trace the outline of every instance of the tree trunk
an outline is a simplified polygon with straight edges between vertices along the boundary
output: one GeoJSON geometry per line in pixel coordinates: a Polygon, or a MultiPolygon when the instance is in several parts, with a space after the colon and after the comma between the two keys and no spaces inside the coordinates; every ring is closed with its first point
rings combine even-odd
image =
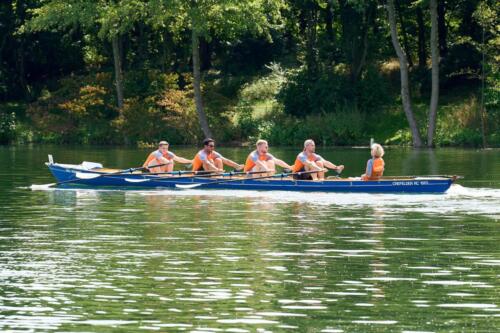
{"type": "Polygon", "coordinates": [[[426,39],[425,30],[425,26],[422,9],[418,6],[417,5],[416,12],[418,28],[418,67],[422,70],[426,68],[427,56],[426,39]]]}
{"type": "Polygon", "coordinates": [[[318,72],[317,42],[317,33],[316,29],[317,25],[317,11],[316,7],[312,7],[307,9],[306,19],[307,19],[306,27],[305,54],[305,59],[307,70],[309,75],[312,80],[316,80],[318,72]]]}
{"type": "Polygon", "coordinates": [[[365,30],[363,33],[363,41],[361,53],[359,60],[357,64],[353,64],[354,68],[354,74],[353,72],[354,77],[351,77],[354,83],[358,83],[357,82],[361,75],[361,73],[365,65],[368,51],[368,28],[367,26],[365,30]]]}
{"type": "Polygon", "coordinates": [[[349,65],[349,74],[352,87],[355,87],[365,65],[369,44],[369,28],[374,26],[373,21],[376,8],[372,3],[364,5],[359,10],[352,2],[345,0],[339,0],[339,8],[340,20],[342,28],[342,48],[344,49],[346,60],[349,65]]]}
{"type": "Polygon", "coordinates": [[[447,31],[445,17],[445,0],[438,0],[437,9],[438,30],[439,40],[439,48],[441,57],[445,57],[448,51],[447,44],[447,31]]]}
{"type": "Polygon", "coordinates": [[[193,81],[194,91],[195,103],[200,125],[203,132],[206,138],[212,138],[212,134],[208,124],[207,118],[203,108],[201,89],[201,80],[200,65],[199,42],[199,37],[193,28],[192,33],[192,53],[193,71],[194,83],[193,81]]]}
{"type": "Polygon", "coordinates": [[[119,47],[120,37],[115,35],[112,39],[112,44],[114,64],[115,77],[115,81],[117,97],[117,104],[119,109],[122,110],[124,103],[123,84],[122,69],[121,58],[120,45],[119,47]]]}
{"type": "Polygon", "coordinates": [[[209,42],[204,38],[199,38],[200,61],[200,69],[201,71],[205,71],[209,70],[212,66],[211,58],[212,54],[211,46],[209,42]]]}
{"type": "Polygon", "coordinates": [[[411,50],[409,44],[407,33],[406,24],[405,24],[403,12],[399,3],[399,0],[395,0],[395,8],[398,14],[401,27],[401,33],[402,35],[404,48],[409,66],[409,67],[413,67],[413,60],[411,54],[411,50]]]}
{"type": "Polygon", "coordinates": [[[26,79],[25,63],[25,36],[21,35],[19,39],[16,55],[17,61],[17,70],[19,79],[19,83],[21,88],[23,92],[23,96],[27,101],[28,99],[28,87],[26,79]]]}
{"type": "Polygon", "coordinates": [[[432,72],[432,79],[431,98],[429,112],[427,146],[429,147],[433,147],[433,140],[435,132],[438,103],[439,93],[439,58],[438,25],[437,0],[430,0],[431,29],[431,34],[430,38],[431,46],[432,72]]]}
{"type": "Polygon", "coordinates": [[[139,64],[141,67],[145,67],[145,63],[147,59],[148,55],[147,56],[148,41],[150,36],[149,35],[145,30],[146,29],[145,24],[141,21],[140,20],[137,24],[138,36],[137,35],[138,43],[138,51],[139,64]]]}
{"type": "MultiPolygon", "coordinates": [[[[26,35],[22,34],[17,37],[17,47],[15,52],[16,58],[16,68],[18,75],[19,84],[22,91],[23,98],[27,101],[29,97],[28,90],[28,86],[26,78],[26,73],[25,48],[26,42],[25,44],[26,35]]],[[[17,19],[20,22],[24,23],[26,14],[25,1],[20,0],[15,2],[15,8],[17,19]]]]}
{"type": "Polygon", "coordinates": [[[483,25],[482,34],[482,53],[481,76],[481,102],[479,111],[480,113],[481,125],[481,129],[482,143],[483,149],[487,149],[486,132],[486,124],[485,126],[486,119],[486,115],[484,107],[485,87],[485,50],[485,29],[483,25]]]}
{"type": "Polygon", "coordinates": [[[333,13],[332,4],[330,0],[327,3],[325,10],[325,16],[326,34],[330,42],[333,42],[335,38],[334,34],[333,25],[333,13]]]}
{"type": "Polygon", "coordinates": [[[422,142],[419,130],[412,110],[409,86],[408,67],[406,56],[402,49],[398,39],[394,5],[394,0],[388,0],[387,3],[388,16],[390,25],[391,38],[393,46],[397,54],[400,63],[401,85],[401,94],[403,106],[412,134],[413,147],[422,147],[422,142]]]}

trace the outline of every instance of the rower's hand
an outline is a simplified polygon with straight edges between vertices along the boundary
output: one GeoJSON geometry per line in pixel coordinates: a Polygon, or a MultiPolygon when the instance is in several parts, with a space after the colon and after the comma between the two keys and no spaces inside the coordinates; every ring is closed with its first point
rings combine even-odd
{"type": "Polygon", "coordinates": [[[344,167],[344,165],[340,165],[336,167],[337,172],[339,172],[339,173],[343,171],[344,167]]]}

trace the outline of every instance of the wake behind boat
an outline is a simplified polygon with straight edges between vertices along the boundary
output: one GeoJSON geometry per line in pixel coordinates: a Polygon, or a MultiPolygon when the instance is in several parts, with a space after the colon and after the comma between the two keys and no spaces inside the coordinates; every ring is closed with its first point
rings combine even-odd
{"type": "Polygon", "coordinates": [[[373,181],[367,181],[356,178],[334,178],[320,181],[308,180],[295,180],[292,173],[285,173],[268,176],[249,178],[244,174],[240,173],[210,174],[206,175],[180,171],[165,173],[148,173],[138,168],[121,170],[104,168],[102,164],[93,162],[83,162],[79,165],[54,163],[50,155],[47,165],[57,182],[46,186],[66,187],[71,186],[81,186],[97,188],[108,187],[137,188],[184,188],[250,190],[323,192],[351,192],[374,193],[445,193],[458,176],[405,176],[383,177],[379,180],[373,181]]]}

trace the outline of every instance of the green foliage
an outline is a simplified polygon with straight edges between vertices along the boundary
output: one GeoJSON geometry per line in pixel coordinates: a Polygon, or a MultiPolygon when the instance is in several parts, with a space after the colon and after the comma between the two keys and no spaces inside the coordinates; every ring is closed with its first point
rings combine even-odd
{"type": "Polygon", "coordinates": [[[484,71],[485,79],[487,84],[485,94],[485,104],[489,112],[496,113],[500,112],[500,55],[497,53],[500,46],[500,32],[498,22],[498,18],[500,14],[500,7],[494,2],[490,4],[488,1],[485,1],[480,3],[473,15],[474,19],[478,22],[484,31],[483,32],[488,38],[485,42],[481,41],[481,44],[477,43],[476,44],[479,50],[483,52],[489,61],[484,64],[484,71]]]}
{"type": "Polygon", "coordinates": [[[324,72],[317,78],[311,78],[307,70],[303,68],[300,72],[292,71],[289,74],[286,82],[278,95],[278,99],[284,106],[285,113],[296,116],[302,117],[311,114],[324,114],[341,112],[347,105],[350,108],[358,108],[365,112],[371,112],[390,101],[388,93],[389,88],[385,80],[374,68],[370,68],[361,78],[357,83],[353,92],[353,86],[347,75],[340,70],[333,72],[324,72]]]}
{"type": "Polygon", "coordinates": [[[16,123],[16,118],[15,113],[0,113],[0,144],[5,144],[9,143],[13,141],[15,137],[16,123]]]}
{"type": "MultiPolygon", "coordinates": [[[[482,146],[481,125],[481,113],[479,100],[474,94],[458,100],[452,100],[446,105],[442,107],[442,111],[437,123],[436,140],[439,145],[482,146]]],[[[496,135],[500,130],[500,122],[495,119],[493,114],[486,113],[485,128],[488,143],[493,144],[496,142],[496,135]]]]}
{"type": "Polygon", "coordinates": [[[173,143],[193,143],[201,139],[189,85],[181,90],[178,85],[179,77],[175,75],[166,75],[154,71],[143,73],[135,71],[128,73],[124,80],[127,93],[133,91],[136,97],[126,99],[123,110],[119,111],[115,108],[112,75],[108,73],[96,73],[90,76],[66,78],[60,81],[57,89],[46,94],[27,108],[35,130],[34,140],[57,143],[96,143],[103,144],[145,142],[157,141],[166,138],[173,143]]]}
{"type": "Polygon", "coordinates": [[[278,95],[278,101],[284,105],[285,113],[296,116],[302,117],[311,114],[318,114],[335,112],[342,104],[345,93],[342,89],[343,85],[341,80],[345,80],[345,78],[330,72],[324,73],[317,79],[311,78],[306,68],[296,71],[291,71],[283,88],[278,95]]]}
{"type": "Polygon", "coordinates": [[[117,129],[119,133],[125,137],[127,142],[157,142],[162,139],[166,139],[173,144],[178,144],[195,143],[200,138],[197,120],[189,93],[181,90],[167,90],[160,96],[153,96],[143,99],[133,98],[126,101],[125,105],[120,117],[113,121],[113,127],[117,129]]]}
{"type": "Polygon", "coordinates": [[[387,145],[401,145],[410,146],[412,143],[412,137],[411,133],[409,129],[399,129],[401,130],[397,130],[395,134],[391,137],[384,140],[384,144],[387,145]]]}
{"type": "MultiPolygon", "coordinates": [[[[51,142],[116,143],[151,142],[166,136],[172,142],[195,142],[201,138],[192,100],[192,77],[181,73],[191,72],[192,29],[200,39],[203,101],[210,124],[218,141],[244,141],[266,135],[273,136],[281,143],[300,143],[304,136],[312,136],[319,142],[347,144],[373,136],[390,143],[405,144],[409,142],[408,126],[399,101],[399,66],[394,63],[394,51],[387,33],[387,15],[384,7],[371,0],[350,0],[344,1],[214,0],[185,1],[179,0],[43,0],[10,1],[0,3],[0,102],[15,100],[29,103],[26,118],[23,112],[2,112],[2,141],[34,140],[51,142]],[[113,55],[121,54],[125,105],[121,111],[116,108],[113,55]],[[109,45],[112,39],[119,40],[118,52],[109,45]]],[[[440,17],[446,31],[440,35],[441,61],[441,92],[436,144],[476,145],[480,126],[480,96],[477,89],[484,72],[485,84],[484,116],[488,144],[500,142],[500,91],[498,5],[492,0],[461,2],[445,5],[445,16],[440,17]],[[484,71],[481,65],[483,53],[485,57],[484,71]],[[457,94],[455,101],[447,97],[457,94]]],[[[426,131],[430,73],[428,68],[430,23],[427,3],[401,0],[397,7],[398,33],[403,47],[414,66],[410,68],[413,104],[420,129],[426,131]]]]}
{"type": "Polygon", "coordinates": [[[284,114],[279,114],[266,119],[262,123],[259,129],[259,136],[268,139],[275,144],[286,145],[300,145],[305,138],[313,138],[318,144],[331,145],[343,145],[356,143],[365,141],[364,127],[365,116],[357,111],[351,109],[325,115],[309,115],[302,119],[292,116],[284,114]]]}
{"type": "Polygon", "coordinates": [[[31,11],[32,17],[19,31],[24,32],[28,31],[63,30],[72,27],[78,26],[85,31],[94,31],[97,27],[97,34],[99,38],[111,40],[112,37],[124,34],[129,31],[137,21],[144,19],[143,15],[146,11],[147,2],[136,0],[96,0],[92,1],[86,0],[50,0],[42,3],[41,7],[36,8],[31,11]]]}
{"type": "Polygon", "coordinates": [[[238,136],[243,139],[249,139],[253,142],[259,131],[259,127],[261,124],[261,119],[256,119],[254,116],[254,111],[250,104],[240,103],[236,118],[236,126],[239,131],[238,136]]]}
{"type": "Polygon", "coordinates": [[[37,101],[28,107],[27,113],[34,125],[36,141],[46,141],[56,143],[72,142],[79,143],[87,143],[120,142],[115,137],[114,132],[109,130],[109,123],[117,114],[116,110],[113,105],[113,99],[109,93],[109,89],[101,83],[109,83],[109,76],[104,73],[99,73],[93,77],[76,77],[66,78],[60,81],[59,88],[52,92],[48,92],[37,101]]]}
{"type": "Polygon", "coordinates": [[[254,102],[269,100],[274,100],[286,81],[286,71],[277,63],[272,63],[266,67],[271,71],[268,75],[262,76],[255,80],[244,85],[240,93],[240,100],[247,102],[254,102]]]}

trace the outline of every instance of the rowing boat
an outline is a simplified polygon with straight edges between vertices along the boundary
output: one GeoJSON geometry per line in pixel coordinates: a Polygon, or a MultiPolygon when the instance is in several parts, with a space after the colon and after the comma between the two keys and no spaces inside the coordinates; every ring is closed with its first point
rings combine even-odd
{"type": "Polygon", "coordinates": [[[250,178],[243,176],[234,176],[230,174],[212,177],[206,177],[181,174],[149,174],[138,171],[122,172],[118,170],[104,168],[101,164],[92,162],[83,162],[77,165],[73,164],[62,164],[51,161],[46,164],[57,181],[57,187],[81,186],[97,188],[104,187],[139,188],[189,188],[196,187],[207,189],[256,190],[291,191],[322,192],[352,192],[375,193],[445,193],[458,176],[418,176],[384,177],[376,181],[364,181],[358,178],[334,178],[321,181],[305,180],[297,180],[287,174],[279,174],[272,177],[262,177],[250,178]]]}

